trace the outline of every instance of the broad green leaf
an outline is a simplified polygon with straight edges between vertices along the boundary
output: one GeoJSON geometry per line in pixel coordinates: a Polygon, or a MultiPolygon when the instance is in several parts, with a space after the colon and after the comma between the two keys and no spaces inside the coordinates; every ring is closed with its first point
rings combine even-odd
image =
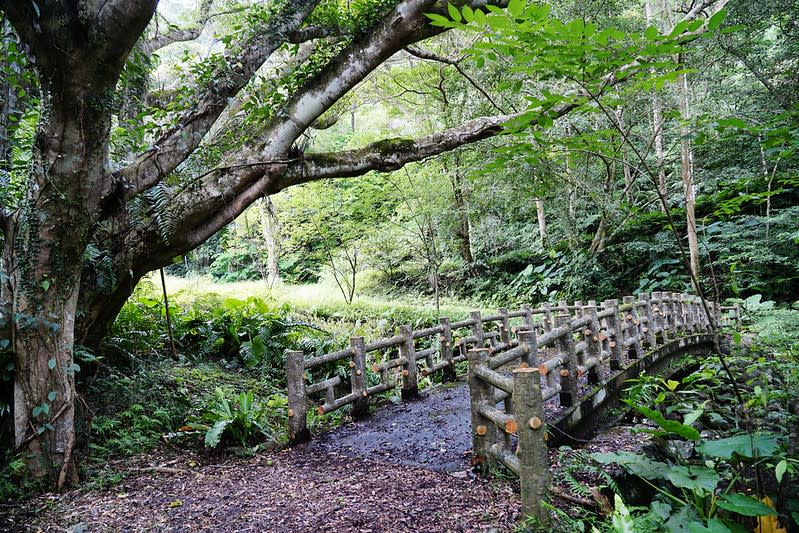
{"type": "Polygon", "coordinates": [[[699,431],[691,426],[683,424],[677,421],[667,419],[659,412],[644,406],[639,406],[627,400],[624,401],[632,407],[654,422],[663,429],[668,432],[673,433],[686,439],[695,441],[700,439],[699,431]]]}
{"type": "Polygon", "coordinates": [[[747,458],[769,456],[773,455],[779,447],[779,439],[776,435],[764,433],[758,433],[751,437],[747,434],[743,434],[716,440],[703,442],[697,446],[697,450],[701,453],[714,457],[729,459],[735,454],[747,458]]]}
{"type": "Polygon", "coordinates": [[[226,427],[231,423],[232,419],[218,420],[207,432],[205,436],[205,447],[215,448],[219,443],[221,439],[223,433],[226,427]]]}
{"type": "Polygon", "coordinates": [[[48,360],[48,368],[51,370],[55,369],[57,362],[55,358],[52,358],[48,360]]]}
{"type": "Polygon", "coordinates": [[[778,483],[781,483],[783,477],[787,469],[787,461],[783,458],[777,465],[775,469],[775,477],[778,483]]]}
{"type": "Polygon", "coordinates": [[[524,0],[510,0],[510,1],[507,7],[507,10],[510,15],[514,17],[519,17],[522,13],[524,9],[524,0]]]}
{"type": "Polygon", "coordinates": [[[722,9],[717,13],[712,16],[709,20],[707,26],[708,30],[712,31],[717,29],[722,24],[726,17],[726,10],[722,9]]]}
{"type": "Polygon", "coordinates": [[[648,480],[661,479],[666,479],[670,470],[670,466],[664,463],[650,460],[645,455],[628,452],[618,452],[616,453],[594,453],[590,456],[598,462],[602,464],[618,464],[624,467],[631,473],[648,480]]]}
{"type": "Polygon", "coordinates": [[[50,402],[54,401],[57,398],[58,394],[56,391],[53,391],[49,392],[47,397],[50,402]]]}
{"type": "Polygon", "coordinates": [[[461,22],[462,20],[462,16],[458,8],[452,4],[448,4],[447,7],[448,12],[452,20],[456,21],[457,22],[461,22]]]}
{"type": "Polygon", "coordinates": [[[720,479],[719,474],[711,468],[692,466],[685,467],[681,466],[673,466],[668,473],[668,478],[676,487],[688,489],[702,496],[709,494],[716,488],[720,479]]]}
{"type": "Polygon", "coordinates": [[[633,533],[635,530],[635,522],[620,496],[617,494],[614,495],[614,503],[615,511],[612,517],[612,523],[614,527],[614,531],[618,533],[633,533]]]}
{"type": "Polygon", "coordinates": [[[656,40],[659,36],[659,32],[656,27],[652,26],[648,26],[650,27],[647,27],[644,33],[644,37],[649,40],[656,40]]]}
{"type": "Polygon", "coordinates": [[[671,515],[671,516],[665,525],[667,531],[674,533],[683,533],[690,530],[691,524],[701,523],[698,515],[695,509],[691,506],[685,505],[679,511],[671,515]]]}
{"type": "Polygon", "coordinates": [[[446,27],[452,27],[452,22],[444,16],[434,13],[424,13],[431,21],[431,25],[435,26],[446,27]]]}
{"type": "Polygon", "coordinates": [[[688,531],[691,533],[731,533],[731,531],[720,519],[713,518],[708,521],[707,526],[705,526],[698,522],[693,522],[688,525],[688,531]]]}
{"type": "Polygon", "coordinates": [[[462,7],[462,12],[464,20],[468,23],[471,23],[474,19],[474,12],[473,10],[470,6],[466,5],[462,7]]]}
{"type": "Polygon", "coordinates": [[[754,498],[738,493],[721,495],[717,504],[722,509],[745,516],[774,516],[777,514],[775,510],[754,498]]]}
{"type": "Polygon", "coordinates": [[[44,280],[41,282],[41,286],[44,292],[48,292],[49,288],[50,288],[51,284],[49,280],[44,280]]]}

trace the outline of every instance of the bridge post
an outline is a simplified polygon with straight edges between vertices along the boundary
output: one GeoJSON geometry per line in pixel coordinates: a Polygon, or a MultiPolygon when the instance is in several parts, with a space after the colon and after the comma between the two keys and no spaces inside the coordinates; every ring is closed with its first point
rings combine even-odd
{"type": "Polygon", "coordinates": [[[588,314],[591,318],[591,326],[583,331],[587,346],[588,357],[596,357],[596,365],[588,371],[588,382],[592,384],[596,384],[600,383],[601,379],[599,372],[599,368],[602,363],[601,342],[599,337],[599,333],[600,326],[597,311],[596,302],[591,300],[584,309],[584,314],[588,314]]]}
{"type": "Polygon", "coordinates": [[[363,337],[351,337],[351,346],[353,353],[352,359],[350,363],[351,373],[351,391],[357,398],[353,403],[351,414],[354,419],[362,418],[368,415],[369,405],[368,393],[366,386],[366,374],[365,345],[363,337]]]}
{"type": "Polygon", "coordinates": [[[509,312],[507,308],[501,308],[497,310],[502,318],[499,326],[500,334],[500,342],[506,345],[506,349],[510,347],[510,329],[509,320],[508,316],[509,312]]]}
{"type": "Polygon", "coordinates": [[[537,339],[535,329],[523,330],[518,331],[517,335],[520,344],[526,345],[528,348],[527,354],[522,357],[522,361],[530,367],[537,368],[539,364],[537,339]]]}
{"type": "Polygon", "coordinates": [[[683,294],[682,298],[684,302],[684,306],[686,315],[687,331],[690,334],[696,332],[697,319],[696,312],[695,303],[693,295],[683,294]]]}
{"type": "Polygon", "coordinates": [[[672,310],[674,321],[674,329],[678,334],[684,332],[685,328],[685,322],[683,304],[680,293],[671,293],[672,310]]]}
{"type": "Polygon", "coordinates": [[[559,301],[557,305],[557,312],[560,314],[571,315],[568,308],[568,302],[566,301],[559,301]]]}
{"type": "Polygon", "coordinates": [[[292,444],[296,444],[307,441],[311,438],[307,426],[307,400],[305,380],[304,355],[302,351],[289,351],[286,355],[286,367],[288,406],[288,436],[292,444]]]}
{"type": "Polygon", "coordinates": [[[655,329],[650,295],[645,293],[638,296],[643,305],[643,314],[641,330],[648,348],[654,348],[656,344],[655,333],[655,329]]]}
{"type": "Polygon", "coordinates": [[[622,358],[622,347],[623,337],[619,325],[619,318],[618,301],[614,299],[602,301],[603,307],[613,311],[611,315],[605,319],[605,321],[609,343],[608,344],[610,351],[610,364],[611,370],[619,370],[623,367],[622,358]]]}
{"type": "Polygon", "coordinates": [[[555,325],[559,328],[563,327],[566,330],[564,334],[559,337],[559,343],[560,355],[563,361],[563,368],[560,372],[560,380],[561,390],[559,396],[559,401],[561,406],[568,407],[573,406],[578,397],[577,378],[577,368],[575,350],[575,343],[573,333],[571,327],[571,317],[568,315],[560,314],[555,317],[555,325]]]}
{"type": "Polygon", "coordinates": [[[654,325],[655,340],[656,344],[661,344],[665,343],[666,337],[664,325],[663,308],[663,297],[662,292],[653,292],[651,301],[652,305],[652,314],[654,325]]]}
{"type": "Polygon", "coordinates": [[[447,364],[442,370],[443,381],[448,382],[454,382],[457,378],[453,358],[453,341],[449,318],[443,317],[438,319],[442,328],[442,332],[440,338],[440,355],[442,360],[447,364]]]}
{"type": "Polygon", "coordinates": [[[575,310],[574,314],[575,318],[581,318],[584,314],[584,306],[582,301],[575,301],[574,304],[575,310]]]}
{"type": "Polygon", "coordinates": [[[475,340],[475,348],[481,348],[485,347],[484,336],[483,324],[480,312],[478,311],[473,311],[470,313],[470,317],[474,322],[471,327],[472,335],[475,340]]]}
{"type": "Polygon", "coordinates": [[[544,315],[544,318],[542,322],[543,330],[545,332],[550,331],[553,327],[554,324],[550,305],[549,303],[543,303],[542,307],[544,315]]]}
{"type": "Polygon", "coordinates": [[[481,403],[494,407],[495,403],[493,386],[478,377],[476,372],[478,367],[487,367],[489,356],[489,349],[480,347],[468,351],[469,370],[468,375],[468,382],[470,393],[472,439],[472,466],[483,466],[491,471],[495,466],[496,462],[491,453],[491,445],[497,442],[497,428],[493,421],[482,415],[479,408],[481,403]]]}
{"type": "Polygon", "coordinates": [[[535,331],[535,324],[533,320],[533,315],[532,310],[529,305],[525,304],[521,306],[521,309],[524,313],[523,319],[524,323],[524,330],[529,331],[535,331]]]}
{"type": "Polygon", "coordinates": [[[546,440],[546,427],[544,421],[543,405],[539,373],[537,368],[518,368],[514,370],[513,395],[514,416],[518,430],[518,451],[522,514],[535,517],[537,526],[548,526],[550,522],[549,512],[545,504],[549,498],[549,488],[550,478],[546,440]]]}
{"type": "Polygon", "coordinates": [[[401,398],[405,400],[414,398],[418,396],[418,376],[413,333],[412,329],[410,325],[402,325],[399,329],[399,335],[403,338],[403,342],[399,346],[400,357],[404,357],[407,361],[407,367],[402,371],[403,381],[401,392],[401,398]]]}
{"type": "Polygon", "coordinates": [[[627,350],[628,359],[638,359],[643,355],[643,351],[641,347],[639,329],[640,322],[637,317],[638,317],[634,296],[623,296],[623,304],[630,307],[625,312],[625,339],[624,343],[627,350]]]}

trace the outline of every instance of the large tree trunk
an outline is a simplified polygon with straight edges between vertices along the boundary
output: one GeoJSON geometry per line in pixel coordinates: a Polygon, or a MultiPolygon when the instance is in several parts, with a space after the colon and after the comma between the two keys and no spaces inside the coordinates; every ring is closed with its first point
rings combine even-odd
{"type": "Polygon", "coordinates": [[[26,41],[36,62],[41,91],[41,116],[34,144],[26,196],[19,211],[5,219],[2,256],[2,300],[11,301],[11,310],[3,310],[15,364],[13,413],[14,443],[35,476],[47,476],[58,489],[77,477],[72,455],[75,447],[75,373],[79,371],[72,358],[84,256],[92,228],[100,216],[100,200],[110,181],[109,141],[114,90],[127,55],[155,9],[154,1],[132,0],[124,8],[113,2],[73,9],[63,5],[35,12],[20,3],[1,2],[18,34],[26,41]],[[102,21],[112,33],[90,31],[93,24],[102,21]]]}
{"type": "Polygon", "coordinates": [[[13,301],[11,332],[12,346],[15,354],[14,421],[15,446],[25,451],[28,464],[36,475],[50,474],[59,488],[76,477],[71,457],[75,441],[75,371],[73,353],[75,322],[83,261],[91,224],[91,203],[96,193],[88,188],[107,173],[110,114],[102,96],[77,83],[63,86],[44,87],[45,103],[36,143],[35,157],[30,179],[29,195],[11,230],[3,258],[3,270],[8,273],[7,290],[13,301]]]}

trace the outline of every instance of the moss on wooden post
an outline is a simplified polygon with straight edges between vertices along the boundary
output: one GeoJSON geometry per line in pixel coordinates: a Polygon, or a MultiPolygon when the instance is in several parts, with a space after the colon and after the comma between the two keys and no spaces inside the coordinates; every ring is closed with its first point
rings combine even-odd
{"type": "Polygon", "coordinates": [[[491,445],[497,442],[497,432],[495,424],[480,413],[479,407],[481,403],[494,406],[494,387],[477,376],[476,371],[477,367],[487,367],[490,351],[486,348],[476,348],[468,351],[469,370],[468,381],[470,392],[472,443],[472,465],[481,467],[490,471],[496,466],[496,461],[491,454],[491,445]]]}
{"type": "Polygon", "coordinates": [[[546,440],[545,441],[546,428],[544,421],[543,403],[541,391],[539,370],[535,368],[518,368],[513,371],[514,377],[513,394],[514,416],[518,430],[518,449],[517,454],[519,461],[522,513],[535,519],[537,525],[547,527],[550,523],[549,511],[545,505],[549,498],[549,489],[550,479],[546,440]]]}
{"type": "Polygon", "coordinates": [[[577,369],[575,349],[575,343],[570,324],[571,320],[569,315],[560,314],[555,319],[555,324],[558,328],[563,327],[567,330],[559,339],[559,343],[560,355],[563,361],[563,367],[560,371],[560,381],[561,389],[559,397],[560,405],[567,407],[573,406],[577,399],[578,394],[577,379],[577,369]]]}
{"type": "Polygon", "coordinates": [[[305,381],[304,356],[302,351],[291,351],[286,353],[286,367],[288,402],[288,436],[292,444],[308,441],[311,437],[306,424],[307,414],[307,399],[305,381]]]}
{"type": "Polygon", "coordinates": [[[353,352],[351,368],[351,391],[356,397],[353,403],[351,414],[354,419],[362,418],[368,415],[369,407],[369,402],[366,384],[366,376],[365,345],[363,337],[351,337],[351,347],[353,352]]]}
{"type": "Polygon", "coordinates": [[[618,313],[618,301],[614,299],[603,301],[602,305],[605,309],[612,310],[612,314],[605,319],[610,351],[610,364],[611,370],[619,370],[623,367],[622,356],[622,344],[623,336],[620,331],[618,313]]]}
{"type": "Polygon", "coordinates": [[[624,332],[625,344],[627,347],[627,356],[631,359],[639,359],[643,354],[640,339],[639,321],[635,304],[635,297],[631,296],[623,296],[623,304],[631,307],[625,311],[624,320],[624,332]]]}
{"type": "Polygon", "coordinates": [[[600,325],[597,313],[596,301],[588,301],[587,305],[583,309],[583,314],[591,317],[591,323],[590,327],[583,330],[583,336],[587,344],[587,354],[589,358],[596,358],[596,364],[588,370],[588,382],[593,385],[600,383],[601,377],[599,373],[599,369],[601,365],[601,342],[599,336],[600,325]]]}
{"type": "Polygon", "coordinates": [[[470,313],[470,317],[473,321],[473,324],[471,326],[472,335],[474,338],[474,344],[476,348],[481,348],[485,347],[484,338],[483,322],[479,311],[473,311],[470,313]]]}
{"type": "Polygon", "coordinates": [[[508,315],[509,313],[508,309],[504,308],[500,308],[498,311],[501,317],[501,321],[499,326],[500,332],[500,341],[508,347],[510,343],[510,328],[508,315]]]}
{"type": "Polygon", "coordinates": [[[403,338],[403,342],[399,346],[400,357],[407,359],[406,367],[403,371],[403,382],[401,392],[402,400],[411,399],[418,397],[418,376],[414,342],[413,331],[410,325],[402,325],[399,329],[399,335],[403,338]]]}
{"type": "Polygon", "coordinates": [[[544,332],[549,331],[553,328],[554,324],[550,304],[545,302],[542,306],[544,317],[542,323],[544,332]]]}
{"type": "Polygon", "coordinates": [[[639,299],[643,304],[643,316],[640,329],[644,339],[648,348],[654,348],[656,344],[654,320],[654,315],[652,310],[652,306],[649,294],[640,294],[639,299]]]}
{"type": "Polygon", "coordinates": [[[666,334],[664,326],[662,292],[652,292],[651,305],[653,322],[653,326],[655,337],[655,342],[659,345],[665,343],[666,339],[666,334]]]}
{"type": "Polygon", "coordinates": [[[521,345],[526,345],[528,349],[526,354],[522,357],[522,361],[530,367],[538,367],[539,363],[537,339],[535,330],[522,330],[517,333],[517,336],[521,345]]]}
{"type": "Polygon", "coordinates": [[[438,320],[442,328],[442,332],[439,339],[440,343],[440,354],[442,361],[446,362],[446,366],[442,370],[442,380],[445,382],[453,382],[457,380],[457,377],[453,360],[453,341],[449,318],[443,317],[438,320]]]}

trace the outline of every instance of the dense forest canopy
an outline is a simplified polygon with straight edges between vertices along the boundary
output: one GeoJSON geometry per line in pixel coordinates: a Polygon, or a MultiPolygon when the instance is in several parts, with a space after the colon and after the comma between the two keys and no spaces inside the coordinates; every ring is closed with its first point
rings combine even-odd
{"type": "Polygon", "coordinates": [[[797,294],[797,79],[797,3],[787,0],[755,6],[745,0],[644,0],[537,2],[336,1],[256,2],[210,0],[158,10],[153,0],[61,3],[2,1],[0,156],[2,244],[0,346],[13,387],[0,400],[11,407],[3,436],[22,450],[61,487],[74,478],[76,345],[96,349],[140,278],[169,264],[175,273],[201,272],[225,279],[262,278],[312,282],[327,272],[351,301],[368,270],[373,288],[457,294],[502,303],[562,298],[600,299],[634,291],[681,290],[696,285],[718,298],[759,293],[781,300],[797,294]]]}

